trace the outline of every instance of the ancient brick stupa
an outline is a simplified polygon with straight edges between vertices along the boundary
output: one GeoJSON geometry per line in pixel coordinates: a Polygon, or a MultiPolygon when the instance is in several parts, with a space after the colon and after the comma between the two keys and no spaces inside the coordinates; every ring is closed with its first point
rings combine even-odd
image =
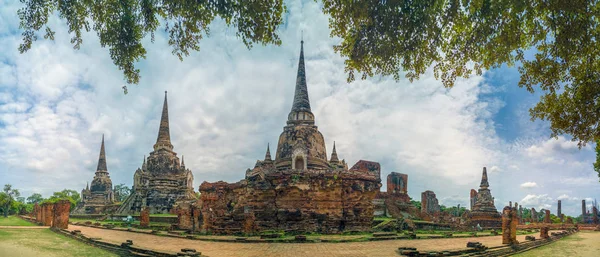
{"type": "Polygon", "coordinates": [[[144,158],[142,167],[137,169],[134,175],[134,183],[131,194],[119,209],[117,213],[127,214],[139,213],[143,207],[148,207],[151,213],[169,213],[174,206],[179,203],[193,201],[195,198],[193,188],[193,176],[191,171],[186,169],[182,158],[181,162],[173,150],[170,138],[167,96],[166,90],[165,95],[160,125],[157,140],[148,158],[144,158]]]}
{"type": "Polygon", "coordinates": [[[344,231],[365,231],[370,229],[374,211],[372,202],[380,187],[380,166],[377,162],[360,161],[349,169],[345,161],[339,159],[335,146],[329,161],[326,152],[325,140],[315,123],[315,117],[311,110],[305,72],[303,46],[301,48],[293,104],[277,145],[275,160],[271,160],[269,148],[264,159],[258,161],[253,169],[247,169],[244,180],[231,184],[224,182],[209,183],[205,182],[200,185],[202,217],[202,229],[215,233],[228,233],[243,232],[250,233],[263,230],[279,230],[303,232],[337,233],[344,231]]]}
{"type": "Polygon", "coordinates": [[[489,186],[486,168],[484,166],[480,187],[475,197],[475,202],[472,208],[470,215],[470,226],[477,226],[478,223],[482,228],[501,228],[502,224],[502,219],[501,215],[497,210],[494,204],[494,199],[491,194],[489,186]]]}
{"type": "Polygon", "coordinates": [[[111,180],[108,172],[105,151],[104,136],[103,134],[97,168],[93,181],[92,179],[91,188],[88,184],[85,189],[81,193],[81,200],[73,211],[74,214],[96,214],[104,212],[108,207],[114,204],[115,200],[111,180]]]}

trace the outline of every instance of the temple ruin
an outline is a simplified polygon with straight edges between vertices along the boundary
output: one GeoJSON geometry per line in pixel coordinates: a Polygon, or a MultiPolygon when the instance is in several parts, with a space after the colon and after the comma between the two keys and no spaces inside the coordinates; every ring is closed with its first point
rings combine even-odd
{"type": "Polygon", "coordinates": [[[427,191],[421,193],[421,212],[429,214],[435,214],[440,212],[440,206],[437,199],[435,194],[433,191],[427,190],[427,191]]]}
{"type": "Polygon", "coordinates": [[[502,218],[500,214],[497,210],[494,204],[494,199],[491,194],[489,187],[489,185],[486,167],[483,168],[481,183],[480,184],[480,188],[477,193],[475,202],[469,214],[470,222],[470,226],[475,226],[479,225],[483,228],[501,228],[502,224],[502,218]]]}
{"type": "Polygon", "coordinates": [[[97,214],[104,213],[111,210],[111,208],[115,208],[115,198],[111,179],[108,172],[105,151],[104,135],[103,134],[97,168],[91,186],[88,184],[85,189],[82,190],[81,195],[81,200],[74,209],[72,213],[75,214],[97,214]]]}
{"type": "Polygon", "coordinates": [[[169,213],[174,206],[178,203],[196,201],[193,188],[193,176],[191,170],[186,169],[182,156],[181,162],[174,151],[170,138],[167,95],[166,90],[157,140],[148,158],[143,161],[142,167],[137,169],[134,175],[134,184],[132,188],[132,192],[119,208],[117,213],[122,214],[131,214],[138,213],[146,206],[152,214],[159,213],[169,213]]]}
{"type": "Polygon", "coordinates": [[[370,231],[374,211],[372,202],[381,187],[380,168],[379,163],[361,160],[349,169],[345,161],[339,159],[335,146],[328,161],[324,138],[315,123],[315,117],[311,110],[306,80],[303,47],[302,41],[293,104],[287,120],[287,124],[280,135],[274,161],[268,148],[264,160],[257,161],[253,169],[248,169],[243,180],[236,183],[217,182],[213,183],[205,182],[200,186],[201,200],[197,203],[201,206],[202,230],[213,233],[226,234],[241,232],[251,233],[255,230],[274,230],[316,232],[323,233],[337,233],[345,231],[370,231]]]}

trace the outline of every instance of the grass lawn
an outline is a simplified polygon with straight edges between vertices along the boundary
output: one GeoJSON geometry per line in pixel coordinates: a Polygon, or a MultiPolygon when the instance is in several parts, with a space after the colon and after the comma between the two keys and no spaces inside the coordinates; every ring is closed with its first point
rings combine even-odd
{"type": "Polygon", "coordinates": [[[20,218],[15,216],[8,216],[6,219],[4,216],[0,216],[0,226],[35,226],[35,224],[31,223],[20,218]]]}
{"type": "Polygon", "coordinates": [[[28,257],[30,256],[35,257],[40,256],[51,257],[92,256],[97,257],[116,257],[117,255],[101,249],[93,247],[77,241],[55,233],[47,229],[0,229],[0,256],[28,257]]]}
{"type": "Polygon", "coordinates": [[[544,246],[519,254],[514,256],[525,257],[550,256],[600,256],[600,238],[600,232],[582,231],[563,238],[548,245],[544,246]]]}

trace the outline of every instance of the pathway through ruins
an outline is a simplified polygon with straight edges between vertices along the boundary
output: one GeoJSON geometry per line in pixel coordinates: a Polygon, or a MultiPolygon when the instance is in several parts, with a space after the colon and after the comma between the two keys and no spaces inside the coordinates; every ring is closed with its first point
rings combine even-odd
{"type": "MultiPolygon", "coordinates": [[[[477,241],[489,247],[502,245],[502,236],[495,236],[472,238],[431,239],[413,240],[395,240],[347,243],[238,243],[214,242],[184,239],[129,232],[87,227],[83,226],[69,225],[69,230],[80,230],[82,234],[119,244],[128,240],[133,240],[134,245],[159,251],[179,252],[183,248],[193,248],[210,257],[244,256],[248,257],[287,256],[291,257],[314,256],[340,257],[353,256],[377,256],[385,257],[397,255],[395,251],[399,246],[414,247],[422,251],[437,251],[455,249],[465,249],[468,241],[477,241]]],[[[519,235],[516,240],[525,241],[525,235],[519,235]]]]}

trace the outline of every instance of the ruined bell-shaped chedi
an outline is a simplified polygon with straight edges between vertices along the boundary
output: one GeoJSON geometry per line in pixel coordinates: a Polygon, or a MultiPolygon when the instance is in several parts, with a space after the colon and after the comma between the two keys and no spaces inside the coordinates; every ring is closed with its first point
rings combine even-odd
{"type": "Polygon", "coordinates": [[[81,200],[73,211],[74,214],[96,214],[104,212],[114,204],[115,200],[111,179],[108,171],[106,159],[104,139],[104,135],[103,134],[97,168],[95,175],[92,181],[91,188],[89,184],[81,193],[81,200]]]}
{"type": "Polygon", "coordinates": [[[484,167],[481,181],[479,189],[475,197],[475,202],[469,215],[470,217],[470,226],[477,226],[478,223],[482,228],[500,228],[502,225],[502,219],[501,215],[497,210],[494,204],[494,199],[491,194],[489,187],[487,172],[485,167],[484,167]]]}
{"type": "Polygon", "coordinates": [[[144,158],[142,167],[137,169],[134,175],[134,183],[131,194],[119,209],[117,213],[126,214],[138,213],[145,207],[149,208],[150,213],[169,213],[177,203],[193,201],[195,198],[193,188],[193,176],[190,170],[186,168],[182,158],[181,162],[173,150],[170,135],[167,95],[166,90],[157,140],[148,158],[144,158]]]}
{"type": "Polygon", "coordinates": [[[336,233],[349,230],[365,231],[370,229],[374,211],[372,202],[381,185],[379,163],[361,160],[349,169],[345,161],[340,159],[335,145],[329,160],[326,151],[325,140],[315,123],[315,116],[311,111],[306,78],[303,45],[302,41],[292,107],[288,115],[286,125],[280,135],[274,161],[268,148],[264,160],[257,161],[255,167],[247,170],[245,180],[231,184],[224,182],[209,183],[205,182],[200,186],[203,223],[203,229],[216,233],[256,232],[252,230],[279,230],[305,232],[336,233]]]}

